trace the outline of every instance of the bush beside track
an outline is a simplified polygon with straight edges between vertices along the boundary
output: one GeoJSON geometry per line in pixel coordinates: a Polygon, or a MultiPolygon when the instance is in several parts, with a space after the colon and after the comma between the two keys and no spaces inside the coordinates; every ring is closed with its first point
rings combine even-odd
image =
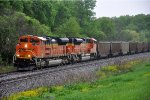
{"type": "Polygon", "coordinates": [[[11,72],[16,71],[16,68],[13,66],[8,66],[10,65],[6,66],[0,66],[0,74],[11,72]]]}

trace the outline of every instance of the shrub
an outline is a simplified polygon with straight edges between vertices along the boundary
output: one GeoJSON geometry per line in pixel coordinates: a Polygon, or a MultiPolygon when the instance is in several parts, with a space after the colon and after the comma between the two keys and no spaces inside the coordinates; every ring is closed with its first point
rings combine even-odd
{"type": "Polygon", "coordinates": [[[99,70],[96,74],[101,78],[105,78],[105,77],[110,75],[113,74],[117,73],[118,71],[117,66],[116,65],[112,65],[110,66],[105,66],[100,69],[102,70],[99,70]]]}
{"type": "Polygon", "coordinates": [[[29,97],[34,96],[38,96],[42,94],[42,93],[47,91],[47,88],[45,87],[42,87],[32,90],[27,91],[18,93],[10,96],[9,98],[3,98],[3,100],[23,100],[28,98],[29,97]]]}
{"type": "Polygon", "coordinates": [[[96,75],[101,78],[104,78],[111,75],[116,75],[130,71],[133,71],[133,66],[141,61],[132,61],[126,62],[116,61],[118,62],[114,64],[116,65],[106,66],[102,67],[101,70],[97,71],[96,75]]]}

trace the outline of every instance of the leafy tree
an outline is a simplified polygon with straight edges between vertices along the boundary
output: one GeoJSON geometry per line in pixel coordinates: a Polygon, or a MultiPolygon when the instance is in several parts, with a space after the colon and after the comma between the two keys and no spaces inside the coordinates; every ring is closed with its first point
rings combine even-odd
{"type": "Polygon", "coordinates": [[[115,27],[113,22],[110,18],[104,17],[102,18],[97,19],[98,23],[98,26],[100,30],[106,34],[106,40],[112,40],[114,37],[114,31],[115,31],[114,27],[115,27]]]}
{"type": "Polygon", "coordinates": [[[106,38],[106,34],[103,32],[101,30],[98,26],[98,24],[97,20],[93,21],[88,25],[88,26],[86,31],[84,32],[87,33],[88,36],[91,37],[95,38],[96,39],[101,41],[105,39],[106,38]]]}
{"type": "Polygon", "coordinates": [[[150,34],[148,30],[142,30],[141,32],[140,30],[139,38],[140,40],[138,41],[142,41],[145,42],[150,41],[150,34]]]}
{"type": "Polygon", "coordinates": [[[13,15],[8,16],[4,15],[6,16],[0,16],[0,49],[1,47],[0,52],[0,54],[2,58],[5,62],[10,63],[12,60],[12,58],[15,52],[15,46],[17,43],[18,38],[20,35],[31,34],[40,36],[47,35],[47,34],[52,35],[49,27],[45,26],[46,25],[41,25],[39,21],[37,21],[37,20],[25,15],[25,14],[17,12],[13,13],[11,14],[13,15]]]}
{"type": "Polygon", "coordinates": [[[63,24],[59,27],[57,32],[60,34],[65,34],[66,37],[78,37],[80,32],[80,27],[75,18],[73,17],[72,17],[67,21],[65,21],[67,22],[63,24]]]}
{"type": "MultiPolygon", "coordinates": [[[[61,3],[60,5],[59,3],[59,6],[57,10],[57,14],[56,12],[54,27],[57,28],[58,27],[67,21],[71,16],[71,14],[69,8],[65,6],[65,3],[61,3]]],[[[55,30],[54,29],[54,31],[55,31],[55,30]]]]}
{"type": "Polygon", "coordinates": [[[139,33],[137,33],[137,32],[133,30],[130,30],[126,29],[128,30],[122,30],[120,34],[118,34],[118,38],[119,36],[118,40],[125,41],[139,41],[139,33]]]}
{"type": "Polygon", "coordinates": [[[22,12],[24,8],[23,5],[23,1],[22,0],[20,1],[10,1],[10,3],[12,7],[12,9],[16,10],[14,11],[18,11],[22,12]]]}
{"type": "Polygon", "coordinates": [[[75,16],[77,19],[77,20],[79,23],[82,29],[82,33],[86,33],[84,32],[87,28],[85,27],[87,27],[89,22],[92,21],[92,17],[93,17],[95,13],[93,11],[94,8],[96,3],[96,0],[77,0],[75,3],[75,9],[73,9],[77,12],[75,12],[75,16]]]}

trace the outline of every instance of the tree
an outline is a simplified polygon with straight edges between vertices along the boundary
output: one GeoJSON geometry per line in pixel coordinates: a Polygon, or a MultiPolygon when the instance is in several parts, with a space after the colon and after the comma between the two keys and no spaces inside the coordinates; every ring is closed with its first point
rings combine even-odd
{"type": "Polygon", "coordinates": [[[48,27],[44,25],[40,25],[42,24],[38,21],[37,20],[25,15],[25,14],[19,12],[15,12],[10,15],[8,16],[0,16],[0,49],[1,47],[0,52],[0,54],[2,58],[6,63],[10,63],[12,60],[12,58],[15,53],[15,46],[17,43],[18,38],[20,35],[31,34],[40,36],[47,35],[48,32],[50,36],[51,35],[52,35],[49,27],[48,27]]]}
{"type": "Polygon", "coordinates": [[[71,17],[70,19],[66,21],[67,22],[63,24],[58,28],[57,32],[60,34],[64,34],[68,37],[79,37],[80,30],[80,26],[79,25],[74,17],[71,17]]]}
{"type": "Polygon", "coordinates": [[[97,19],[98,23],[97,25],[98,25],[99,30],[100,30],[106,34],[106,40],[113,40],[114,38],[114,34],[115,28],[114,30],[115,27],[113,22],[110,18],[104,17],[102,18],[97,19]]]}
{"type": "Polygon", "coordinates": [[[13,9],[16,11],[18,11],[22,12],[24,8],[23,5],[23,1],[22,0],[20,1],[10,1],[12,8],[13,9]]]}
{"type": "Polygon", "coordinates": [[[88,25],[91,20],[92,22],[92,17],[93,17],[95,13],[93,11],[94,8],[96,3],[96,0],[77,0],[75,3],[75,7],[74,11],[75,9],[74,16],[76,17],[79,24],[82,29],[82,33],[85,33],[85,29],[86,30],[88,25]]]}
{"type": "Polygon", "coordinates": [[[90,23],[89,24],[86,31],[84,32],[87,33],[88,36],[91,37],[92,37],[100,41],[104,40],[106,38],[106,34],[100,30],[99,26],[98,28],[98,23],[97,20],[93,21],[90,23]]]}
{"type": "MultiPolygon", "coordinates": [[[[59,5],[58,9],[57,10],[56,17],[55,15],[54,27],[54,29],[55,27],[54,32],[56,28],[57,28],[68,20],[71,16],[70,9],[66,6],[64,5],[66,5],[65,2],[61,2],[59,5]]],[[[66,2],[67,2],[67,1],[66,0],[66,2]]],[[[68,0],[68,2],[69,2],[69,1],[68,0]]]]}
{"type": "Polygon", "coordinates": [[[137,33],[137,32],[133,30],[127,30],[129,29],[125,30],[122,30],[120,34],[118,34],[118,40],[123,41],[139,41],[139,33],[137,33]]]}
{"type": "Polygon", "coordinates": [[[140,30],[139,38],[140,40],[138,41],[148,42],[146,41],[150,42],[150,34],[148,30],[142,30],[141,32],[140,30]]]}

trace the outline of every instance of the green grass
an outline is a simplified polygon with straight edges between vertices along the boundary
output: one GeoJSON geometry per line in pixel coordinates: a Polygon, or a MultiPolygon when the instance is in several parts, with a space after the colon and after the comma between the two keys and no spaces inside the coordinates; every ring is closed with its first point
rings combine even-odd
{"type": "MultiPolygon", "coordinates": [[[[140,63],[132,65],[132,70],[122,74],[119,73],[118,75],[114,74],[108,76],[110,77],[106,77],[98,80],[94,82],[91,82],[79,83],[61,86],[54,86],[50,88],[49,88],[41,94],[36,96],[23,96],[16,100],[146,100],[150,99],[150,62],[147,61],[147,62],[140,63]]],[[[111,68],[114,72],[114,70],[111,66],[111,68]]]]}
{"type": "Polygon", "coordinates": [[[17,69],[13,66],[0,66],[0,74],[10,72],[15,71],[17,69]]]}

